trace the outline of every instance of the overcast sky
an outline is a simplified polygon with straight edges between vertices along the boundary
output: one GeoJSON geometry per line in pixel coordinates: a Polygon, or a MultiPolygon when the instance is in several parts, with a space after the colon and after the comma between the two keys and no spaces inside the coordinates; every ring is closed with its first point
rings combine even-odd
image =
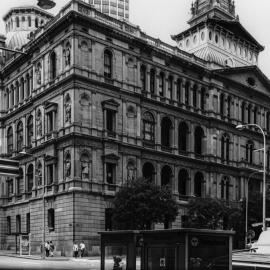
{"type": "MultiPolygon", "coordinates": [[[[160,39],[175,46],[169,35],[176,34],[188,28],[187,21],[190,17],[190,8],[193,0],[130,0],[130,21],[135,24],[140,26],[141,29],[149,35],[160,39]]],[[[269,32],[270,22],[270,17],[269,13],[270,7],[270,0],[235,0],[236,8],[236,12],[240,17],[240,21],[245,28],[265,47],[265,51],[261,53],[259,60],[259,66],[266,75],[270,78],[270,36],[269,32]]],[[[0,18],[12,7],[24,5],[35,5],[38,0],[1,0],[0,18]]],[[[51,12],[55,14],[66,3],[70,0],[55,0],[56,6],[51,12]]],[[[5,33],[3,22],[0,25],[0,32],[5,33]]]]}

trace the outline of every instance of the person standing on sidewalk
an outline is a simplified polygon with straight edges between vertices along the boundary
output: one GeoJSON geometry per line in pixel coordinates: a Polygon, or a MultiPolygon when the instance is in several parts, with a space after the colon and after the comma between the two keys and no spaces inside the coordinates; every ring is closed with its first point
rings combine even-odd
{"type": "Polygon", "coordinates": [[[73,247],[74,257],[77,258],[78,256],[78,250],[79,248],[77,243],[75,241],[73,247]]]}
{"type": "Polygon", "coordinates": [[[85,245],[83,240],[80,244],[80,257],[83,257],[85,252],[85,245]]]}
{"type": "Polygon", "coordinates": [[[49,244],[50,256],[53,257],[54,255],[54,245],[51,240],[49,244]]]}
{"type": "Polygon", "coordinates": [[[50,247],[49,241],[46,241],[45,244],[45,251],[46,257],[49,257],[50,247]]]}

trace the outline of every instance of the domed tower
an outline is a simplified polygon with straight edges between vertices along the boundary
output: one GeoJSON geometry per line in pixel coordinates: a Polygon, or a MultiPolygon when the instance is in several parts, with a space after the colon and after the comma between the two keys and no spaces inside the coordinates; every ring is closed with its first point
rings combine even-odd
{"type": "Polygon", "coordinates": [[[19,49],[29,41],[28,36],[30,32],[35,30],[39,27],[45,24],[54,17],[53,15],[38,8],[31,6],[27,7],[19,7],[10,9],[3,18],[5,24],[6,32],[6,46],[11,49],[19,49]]]}
{"type": "Polygon", "coordinates": [[[191,7],[192,18],[188,21],[190,28],[180,34],[172,36],[173,40],[175,40],[179,48],[207,61],[212,68],[233,67],[249,66],[258,64],[258,59],[259,53],[265,48],[256,41],[256,40],[241,24],[238,17],[235,13],[235,5],[233,0],[196,0],[191,7]]]}

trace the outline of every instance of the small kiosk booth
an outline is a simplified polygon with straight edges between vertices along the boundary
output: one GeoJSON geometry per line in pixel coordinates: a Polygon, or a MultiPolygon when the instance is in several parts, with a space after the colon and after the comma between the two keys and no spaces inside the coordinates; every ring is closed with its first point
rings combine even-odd
{"type": "Polygon", "coordinates": [[[211,269],[216,270],[232,270],[232,240],[234,232],[230,231],[220,231],[192,229],[179,229],[175,230],[134,231],[122,231],[100,232],[101,238],[101,270],[192,270],[194,269],[207,270],[211,269]]]}

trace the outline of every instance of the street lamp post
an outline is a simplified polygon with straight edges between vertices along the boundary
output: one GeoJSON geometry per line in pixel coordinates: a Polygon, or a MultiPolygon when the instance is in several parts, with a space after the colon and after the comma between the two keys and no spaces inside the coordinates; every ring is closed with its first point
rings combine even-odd
{"type": "Polygon", "coordinates": [[[246,183],[246,188],[245,192],[246,202],[245,213],[246,211],[245,216],[245,247],[247,246],[247,242],[248,238],[247,240],[248,226],[248,208],[249,192],[248,188],[249,186],[249,182],[252,176],[256,174],[264,172],[261,170],[257,171],[255,171],[250,174],[246,183]]]}
{"type": "Polygon", "coordinates": [[[263,150],[264,154],[263,174],[263,215],[262,226],[263,224],[262,230],[265,231],[266,231],[266,194],[266,137],[264,132],[261,126],[260,126],[256,124],[245,124],[243,125],[237,125],[236,128],[237,129],[241,130],[247,127],[252,126],[253,126],[259,129],[261,132],[263,136],[264,144],[263,150]]]}

